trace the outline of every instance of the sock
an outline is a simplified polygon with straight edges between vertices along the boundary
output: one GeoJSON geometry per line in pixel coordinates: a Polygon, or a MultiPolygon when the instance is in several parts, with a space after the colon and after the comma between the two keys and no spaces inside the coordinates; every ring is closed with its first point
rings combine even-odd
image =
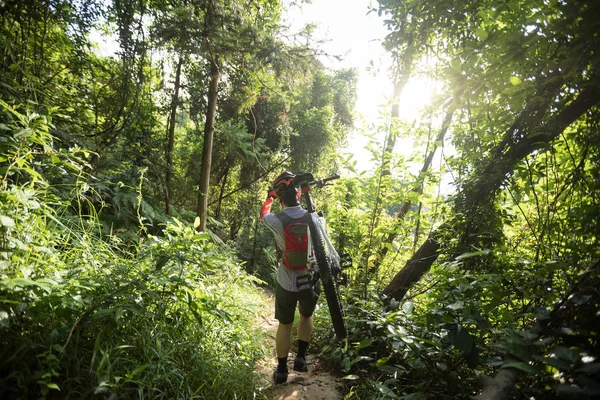
{"type": "Polygon", "coordinates": [[[306,353],[309,343],[305,341],[301,340],[298,340],[298,348],[297,357],[301,357],[304,358],[306,357],[306,353]]]}
{"type": "Polygon", "coordinates": [[[283,358],[278,358],[278,365],[277,370],[281,372],[286,372],[288,371],[287,364],[287,357],[281,357],[283,358]]]}

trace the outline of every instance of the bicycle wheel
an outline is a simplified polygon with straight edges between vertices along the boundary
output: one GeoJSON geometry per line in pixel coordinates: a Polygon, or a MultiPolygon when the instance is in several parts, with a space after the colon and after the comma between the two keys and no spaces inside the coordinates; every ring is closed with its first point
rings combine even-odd
{"type": "Polygon", "coordinates": [[[313,248],[327,302],[335,333],[339,340],[346,338],[347,334],[341,304],[340,297],[337,289],[335,280],[332,274],[330,262],[326,255],[323,236],[317,225],[321,222],[315,219],[319,217],[313,213],[308,220],[309,228],[312,240],[313,248]]]}

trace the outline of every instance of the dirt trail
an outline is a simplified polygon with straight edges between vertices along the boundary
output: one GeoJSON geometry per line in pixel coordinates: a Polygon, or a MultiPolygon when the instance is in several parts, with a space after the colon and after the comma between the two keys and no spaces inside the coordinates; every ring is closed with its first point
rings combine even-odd
{"type": "Polygon", "coordinates": [[[265,359],[257,362],[256,369],[261,378],[260,382],[261,392],[268,400],[331,400],[344,399],[340,392],[340,383],[321,366],[317,356],[313,354],[308,354],[309,371],[304,373],[293,371],[294,352],[292,350],[288,359],[289,374],[287,383],[279,385],[273,385],[272,374],[277,364],[275,348],[275,338],[278,322],[274,317],[274,293],[269,289],[264,289],[265,294],[269,299],[269,306],[261,315],[261,326],[272,349],[265,359]]]}

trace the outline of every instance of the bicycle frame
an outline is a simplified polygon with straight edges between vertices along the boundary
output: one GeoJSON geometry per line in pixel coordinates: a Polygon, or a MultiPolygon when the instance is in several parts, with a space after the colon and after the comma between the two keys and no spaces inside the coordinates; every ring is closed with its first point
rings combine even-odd
{"type": "Polygon", "coordinates": [[[344,316],[341,301],[337,287],[337,279],[341,273],[341,269],[339,261],[340,258],[328,237],[320,218],[320,214],[315,215],[316,209],[315,205],[310,194],[311,186],[323,187],[328,181],[339,178],[339,174],[328,178],[316,181],[311,173],[298,174],[294,179],[294,185],[300,187],[302,199],[304,203],[304,207],[310,215],[308,219],[308,224],[311,236],[318,277],[322,283],[332,321],[332,324],[336,335],[340,340],[346,338],[347,332],[344,321],[344,316]],[[334,271],[333,263],[336,267],[334,271]]]}

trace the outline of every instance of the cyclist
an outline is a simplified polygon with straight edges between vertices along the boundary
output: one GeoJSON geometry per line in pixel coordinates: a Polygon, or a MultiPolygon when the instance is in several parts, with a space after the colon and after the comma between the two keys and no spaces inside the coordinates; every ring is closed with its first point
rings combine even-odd
{"type": "Polygon", "coordinates": [[[280,254],[285,254],[286,244],[284,231],[291,224],[296,223],[302,225],[308,212],[299,205],[300,191],[293,183],[295,175],[289,172],[284,172],[275,179],[271,190],[260,211],[260,217],[274,235],[279,255],[279,263],[276,282],[275,301],[275,317],[279,322],[276,337],[276,346],[278,365],[274,372],[273,377],[275,384],[287,382],[288,372],[287,361],[291,340],[292,326],[294,319],[296,307],[298,303],[300,318],[297,330],[298,349],[293,368],[296,371],[307,372],[306,352],[311,338],[313,326],[312,316],[318,299],[318,288],[314,289],[311,285],[308,255],[311,251],[310,240],[307,240],[306,263],[297,268],[291,269],[280,254]],[[283,209],[280,213],[270,214],[273,198],[278,198],[283,209]]]}

